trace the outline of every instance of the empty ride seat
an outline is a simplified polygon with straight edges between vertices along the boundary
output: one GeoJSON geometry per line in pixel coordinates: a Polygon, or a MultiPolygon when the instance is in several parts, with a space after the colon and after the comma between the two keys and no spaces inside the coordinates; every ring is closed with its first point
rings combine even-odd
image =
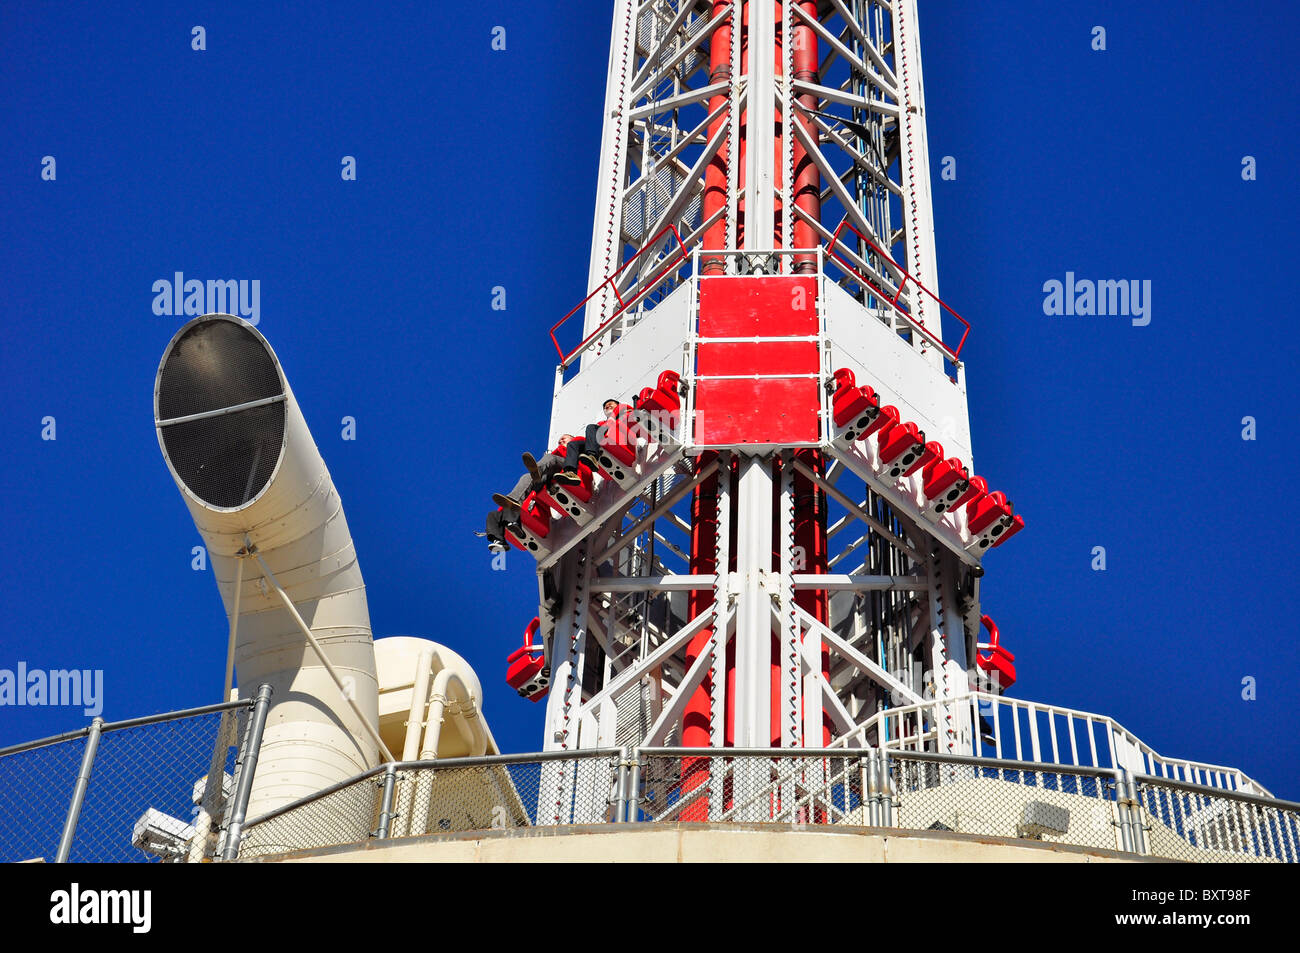
{"type": "Polygon", "coordinates": [[[954,501],[949,506],[949,510],[954,510],[963,506],[967,506],[972,502],[986,495],[988,491],[987,483],[981,476],[971,476],[967,489],[954,501]]]}
{"type": "Polygon", "coordinates": [[[995,679],[999,688],[1004,690],[1013,685],[1016,679],[1016,672],[1014,664],[1014,655],[1000,645],[1000,635],[998,629],[989,616],[983,615],[980,623],[989,633],[990,639],[988,643],[977,643],[978,650],[987,650],[987,654],[977,651],[977,666],[995,679]]]}
{"type": "Polygon", "coordinates": [[[1013,508],[1002,492],[994,491],[982,497],[972,500],[966,507],[968,527],[972,534],[982,533],[996,521],[1005,519],[1008,525],[1013,514],[1013,508]]]}
{"type": "Polygon", "coordinates": [[[935,441],[926,443],[921,454],[915,462],[903,472],[903,476],[908,477],[919,471],[923,471],[926,466],[935,461],[943,458],[944,452],[942,445],[935,441]]]}
{"type": "Polygon", "coordinates": [[[840,439],[850,442],[861,437],[877,418],[881,410],[877,396],[870,386],[857,386],[853,372],[845,367],[834,372],[832,406],[833,419],[837,427],[848,427],[846,431],[840,435],[840,439]]]}
{"type": "Polygon", "coordinates": [[[922,491],[928,502],[926,509],[935,514],[946,513],[969,489],[970,481],[967,471],[958,458],[946,459],[939,458],[933,461],[922,469],[922,491]]]}
{"type": "Polygon", "coordinates": [[[666,409],[675,411],[680,408],[680,375],[673,371],[669,370],[661,373],[656,381],[655,398],[666,409]]]}
{"type": "Polygon", "coordinates": [[[677,425],[678,413],[681,404],[679,392],[679,375],[672,371],[665,371],[660,374],[655,388],[646,388],[640,392],[636,417],[641,422],[654,434],[664,429],[675,430],[677,425]]]}
{"type": "Polygon", "coordinates": [[[877,439],[881,439],[900,422],[900,414],[896,407],[889,404],[881,408],[874,421],[855,438],[859,440],[863,440],[873,435],[877,435],[877,439]]]}
{"type": "Polygon", "coordinates": [[[919,459],[924,451],[925,435],[913,422],[898,424],[886,430],[881,430],[878,437],[880,450],[881,474],[890,479],[896,479],[919,459]]]}
{"type": "Polygon", "coordinates": [[[1011,524],[1000,534],[992,545],[995,548],[1001,545],[1009,538],[1023,529],[1025,525],[1023,517],[1019,515],[1015,515],[1012,519],[1011,524]]]}
{"type": "Polygon", "coordinates": [[[966,548],[967,552],[978,554],[984,552],[1000,539],[1013,523],[1014,518],[1011,504],[1001,492],[995,491],[974,499],[966,506],[968,528],[972,537],[966,548]]]}
{"type": "Polygon", "coordinates": [[[550,672],[545,666],[544,650],[543,646],[533,646],[532,641],[540,627],[540,618],[534,617],[525,629],[523,647],[516,650],[508,656],[507,682],[520,696],[537,702],[548,693],[550,672]]]}

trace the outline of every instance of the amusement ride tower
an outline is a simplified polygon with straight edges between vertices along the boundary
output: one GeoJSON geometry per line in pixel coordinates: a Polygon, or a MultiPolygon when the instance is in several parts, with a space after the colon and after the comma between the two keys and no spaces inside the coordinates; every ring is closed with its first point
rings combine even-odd
{"type": "MultiPolygon", "coordinates": [[[[961,350],[969,326],[939,298],[916,1],[819,0],[615,0],[587,299],[551,330],[559,354],[550,437],[581,432],[609,396],[629,403],[601,433],[600,467],[582,468],[582,485],[545,490],[527,499],[513,543],[537,557],[541,608],[509,677],[524,696],[547,700],[545,744],[552,749],[674,744],[691,747],[814,747],[876,743],[871,717],[888,708],[967,694],[973,673],[987,675],[994,691],[1014,678],[1012,659],[979,607],[983,559],[1025,525],[1005,497],[974,472],[961,350]]],[[[956,706],[917,726],[941,753],[970,753],[972,718],[956,706]]]]}

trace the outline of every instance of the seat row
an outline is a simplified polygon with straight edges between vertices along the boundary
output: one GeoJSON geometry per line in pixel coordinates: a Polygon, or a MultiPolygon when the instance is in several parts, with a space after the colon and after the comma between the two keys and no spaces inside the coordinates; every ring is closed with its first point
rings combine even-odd
{"type": "MultiPolygon", "coordinates": [[[[537,555],[551,550],[549,540],[554,521],[569,518],[583,527],[594,518],[595,475],[612,481],[623,489],[629,489],[638,481],[637,460],[638,442],[643,439],[650,443],[665,442],[675,431],[681,404],[681,382],[677,372],[663,371],[654,386],[642,389],[635,399],[635,405],[620,404],[612,417],[601,422],[597,447],[585,451],[599,462],[595,474],[586,463],[579,463],[577,472],[580,482],[571,486],[552,484],[529,494],[520,506],[519,533],[505,532],[506,540],[516,548],[537,555]]],[[[564,453],[558,446],[551,453],[564,453]]]]}
{"type": "Polygon", "coordinates": [[[832,414],[838,434],[834,442],[847,448],[857,441],[875,441],[875,473],[887,481],[899,481],[919,473],[924,515],[936,521],[949,513],[964,512],[970,539],[965,548],[976,555],[998,546],[1025,527],[1024,518],[1013,513],[1013,506],[1000,491],[989,491],[987,483],[981,476],[972,476],[959,458],[946,458],[941,443],[927,440],[915,423],[903,422],[896,407],[882,404],[871,386],[857,385],[853,371],[843,367],[834,372],[832,383],[832,414]]]}

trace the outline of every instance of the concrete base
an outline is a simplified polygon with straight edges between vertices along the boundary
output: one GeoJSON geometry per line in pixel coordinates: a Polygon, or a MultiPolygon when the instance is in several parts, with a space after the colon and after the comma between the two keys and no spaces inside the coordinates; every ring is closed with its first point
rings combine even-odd
{"type": "Polygon", "coordinates": [[[985,835],[859,827],[789,829],[757,824],[653,824],[639,823],[550,828],[532,828],[399,839],[265,856],[249,862],[483,862],[646,862],[669,863],[696,862],[1023,862],[1028,863],[1161,862],[1115,851],[985,835]]]}

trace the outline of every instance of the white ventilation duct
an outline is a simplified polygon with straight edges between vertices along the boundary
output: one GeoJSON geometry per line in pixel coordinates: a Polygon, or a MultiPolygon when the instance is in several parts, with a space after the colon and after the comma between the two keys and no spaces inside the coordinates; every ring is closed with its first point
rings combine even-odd
{"type": "Polygon", "coordinates": [[[163,455],[202,536],[227,613],[238,612],[235,663],[241,697],[251,697],[261,683],[270,683],[273,693],[247,816],[251,818],[379,764],[374,738],[378,722],[376,666],[364,584],[339,496],[270,344],[251,324],[230,315],[205,315],[178,330],[163,355],[155,387],[155,420],[163,455]],[[312,632],[368,725],[363,725],[254,558],[237,559],[247,536],[312,632]],[[235,587],[240,561],[244,563],[237,601],[235,587]]]}

